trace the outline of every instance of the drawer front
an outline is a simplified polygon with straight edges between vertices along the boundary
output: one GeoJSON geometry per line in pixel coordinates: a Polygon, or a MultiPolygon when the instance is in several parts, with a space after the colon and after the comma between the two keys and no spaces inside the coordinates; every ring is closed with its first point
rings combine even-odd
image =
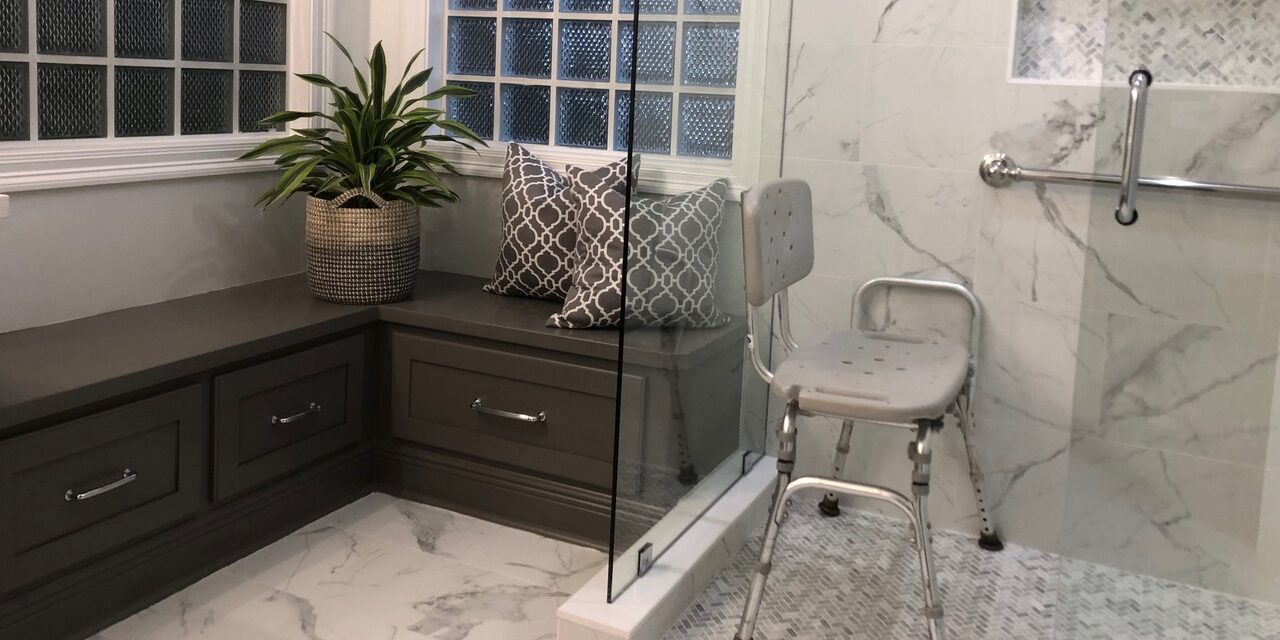
{"type": "Polygon", "coordinates": [[[392,337],[392,436],[604,488],[611,487],[616,380],[614,371],[398,331],[392,337]]]}
{"type": "Polygon", "coordinates": [[[0,590],[10,589],[67,567],[198,512],[204,504],[208,474],[207,423],[203,387],[197,385],[140,401],[0,443],[0,506],[6,523],[21,525],[0,527],[0,541],[7,570],[0,572],[0,590]]]}
{"type": "Polygon", "coordinates": [[[215,498],[224,499],[293,471],[359,440],[363,430],[365,347],[363,335],[345,339],[217,377],[214,394],[215,498]]]}

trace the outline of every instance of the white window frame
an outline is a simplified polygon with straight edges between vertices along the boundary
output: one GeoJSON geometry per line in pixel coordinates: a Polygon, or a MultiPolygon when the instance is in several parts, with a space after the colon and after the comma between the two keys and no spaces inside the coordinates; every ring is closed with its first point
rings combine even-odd
{"type": "MultiPolygon", "coordinates": [[[[261,142],[284,134],[277,132],[181,135],[177,131],[181,124],[175,120],[175,135],[131,138],[107,138],[0,142],[0,193],[265,171],[275,169],[270,158],[241,161],[236,159],[261,142]]],[[[335,0],[288,0],[286,105],[289,109],[312,111],[324,104],[322,92],[293,74],[305,70],[324,74],[327,57],[322,53],[323,35],[335,0]]],[[[28,54],[16,54],[31,62],[109,64],[114,59],[114,32],[107,29],[106,57],[53,56],[36,53],[36,42],[30,38],[28,54]]],[[[108,15],[114,11],[114,2],[107,0],[108,15]]],[[[175,32],[181,29],[175,10],[175,32]]],[[[248,69],[267,68],[260,65],[243,65],[248,69]]],[[[179,91],[180,79],[175,76],[175,91],[179,91]]],[[[234,20],[238,30],[239,16],[237,11],[234,20]]]]}
{"type": "MultiPolygon", "coordinates": [[[[671,195],[702,187],[717,179],[727,177],[732,179],[735,193],[756,181],[761,165],[761,137],[765,98],[765,63],[770,0],[743,0],[742,9],[736,20],[740,27],[737,89],[730,90],[679,85],[679,59],[677,55],[677,77],[673,86],[640,85],[636,89],[668,92],[673,95],[673,120],[679,121],[679,93],[735,94],[735,120],[732,158],[728,160],[636,152],[642,157],[639,188],[646,193],[671,195]]],[[[415,33],[403,27],[384,35],[395,39],[412,38],[414,43],[426,43],[428,64],[437,69],[433,83],[438,87],[445,76],[442,63],[447,40],[444,5],[448,0],[426,0],[429,5],[419,21],[425,31],[415,33]]],[[[612,150],[615,107],[611,94],[609,102],[609,150],[525,144],[552,166],[562,169],[567,165],[599,166],[625,156],[626,152],[612,150]]],[[[432,143],[432,147],[457,167],[463,175],[494,178],[501,177],[505,154],[505,142],[496,141],[474,153],[451,145],[432,143]]],[[[530,82],[570,88],[580,87],[612,90],[618,86],[611,77],[609,82],[587,83],[559,80],[554,77],[530,82]]],[[[628,19],[624,14],[560,14],[561,19],[604,20],[628,19]]],[[[501,100],[501,77],[491,77],[462,79],[495,83],[495,102],[501,100]]],[[[517,17],[548,17],[548,12],[506,12],[517,17]]],[[[549,136],[554,141],[556,106],[553,99],[549,136]]],[[[656,21],[677,21],[676,16],[653,14],[647,18],[656,21]]],[[[450,15],[496,15],[492,12],[454,12],[450,15]]],[[[553,59],[557,54],[558,32],[553,32],[553,59]]],[[[686,16],[683,21],[705,21],[702,16],[686,16]]],[[[500,66],[502,32],[497,33],[500,66]]],[[[617,31],[615,27],[612,53],[616,55],[617,31]]],[[[495,138],[502,124],[495,119],[495,138]]],[[[407,44],[401,44],[400,49],[412,53],[407,44]]],[[[673,136],[678,135],[677,123],[673,128],[673,136]]],[[[681,37],[683,30],[677,27],[677,38],[681,37]]],[[[672,138],[673,150],[679,139],[672,138]]]]}

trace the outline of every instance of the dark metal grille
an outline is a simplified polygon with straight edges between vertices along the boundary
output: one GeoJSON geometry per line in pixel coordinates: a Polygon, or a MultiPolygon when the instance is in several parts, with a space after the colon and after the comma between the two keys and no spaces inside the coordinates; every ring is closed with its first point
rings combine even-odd
{"type": "Polygon", "coordinates": [[[266,64],[282,64],[286,63],[287,6],[281,3],[258,0],[241,0],[240,23],[240,61],[245,63],[266,64]]]}
{"type": "Polygon", "coordinates": [[[0,140],[28,140],[28,114],[29,102],[28,65],[24,63],[0,62],[0,140]]]}
{"type": "Polygon", "coordinates": [[[0,52],[12,52],[25,53],[27,49],[28,18],[27,11],[27,0],[0,0],[0,52]]]}
{"type": "Polygon", "coordinates": [[[173,131],[174,69],[162,68],[123,66],[115,68],[115,135],[119,137],[170,135],[173,131]]]}
{"type": "Polygon", "coordinates": [[[183,69],[182,74],[182,83],[181,134],[203,134],[230,133],[232,128],[232,71],[215,69],[183,69]]]}
{"type": "Polygon", "coordinates": [[[286,74],[282,72],[245,70],[240,72],[239,113],[240,131],[245,132],[277,131],[283,129],[282,125],[267,126],[259,124],[262,119],[284,110],[286,95],[286,74]]]}
{"type": "Polygon", "coordinates": [[[43,54],[101,56],[106,54],[106,13],[105,0],[38,0],[36,21],[37,31],[38,51],[43,54]]]}
{"type": "Polygon", "coordinates": [[[97,65],[61,64],[40,63],[38,67],[38,96],[39,110],[38,134],[41,139],[82,138],[101,137],[106,136],[106,67],[97,65]]]}
{"type": "Polygon", "coordinates": [[[232,10],[232,0],[183,0],[182,33],[182,56],[184,60],[227,62],[232,62],[233,15],[232,10]]]}
{"type": "Polygon", "coordinates": [[[115,0],[115,48],[117,56],[128,58],[168,59],[173,58],[173,47],[174,25],[173,0],[115,0]]]}

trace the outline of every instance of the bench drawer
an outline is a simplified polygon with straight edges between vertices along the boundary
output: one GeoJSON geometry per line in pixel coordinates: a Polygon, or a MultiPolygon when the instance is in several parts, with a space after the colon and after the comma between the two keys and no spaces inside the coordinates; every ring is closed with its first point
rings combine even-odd
{"type": "Polygon", "coordinates": [[[298,469],[359,440],[362,434],[365,345],[363,336],[355,336],[219,376],[214,386],[215,498],[222,500],[298,469]]]}
{"type": "Polygon", "coordinates": [[[392,336],[392,436],[606,489],[611,486],[616,384],[615,371],[510,351],[399,331],[392,336]]]}
{"type": "Polygon", "coordinates": [[[0,550],[5,570],[0,572],[0,592],[20,586],[136,539],[198,512],[205,502],[208,471],[207,425],[203,387],[196,385],[136,402],[0,443],[0,509],[8,526],[0,527],[0,550]]]}

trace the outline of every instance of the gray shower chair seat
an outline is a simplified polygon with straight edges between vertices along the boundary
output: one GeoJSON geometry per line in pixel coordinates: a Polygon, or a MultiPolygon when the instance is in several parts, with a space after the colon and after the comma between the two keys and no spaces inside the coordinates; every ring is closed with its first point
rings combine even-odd
{"type": "Polygon", "coordinates": [[[806,277],[813,268],[812,196],[808,185],[802,180],[778,180],[757,186],[743,195],[745,273],[748,305],[748,347],[753,367],[787,403],[778,433],[777,482],[759,558],[735,639],[752,640],[788,499],[800,491],[819,490],[826,492],[818,507],[825,516],[839,516],[838,495],[875,499],[894,505],[911,521],[923,591],[923,614],[931,640],[944,640],[943,610],[934,566],[928,498],[930,492],[933,439],[953,414],[963,438],[981,523],[979,546],[992,551],[1002,548],[984,499],[984,482],[973,427],[972,403],[982,316],[980,301],[965,287],[951,282],[893,277],[876,278],[863,284],[853,296],[849,329],[830,333],[815,343],[801,348],[791,334],[787,288],[806,277]],[[868,291],[897,287],[962,299],[969,311],[969,332],[965,344],[864,329],[868,291]],[[911,495],[883,486],[845,480],[842,476],[855,423],[880,424],[911,429],[916,435],[906,454],[911,466],[911,495]],[[800,415],[832,417],[843,421],[830,476],[793,479],[800,415]],[[775,371],[770,370],[756,346],[755,309],[771,303],[777,315],[784,358],[775,371]]]}

